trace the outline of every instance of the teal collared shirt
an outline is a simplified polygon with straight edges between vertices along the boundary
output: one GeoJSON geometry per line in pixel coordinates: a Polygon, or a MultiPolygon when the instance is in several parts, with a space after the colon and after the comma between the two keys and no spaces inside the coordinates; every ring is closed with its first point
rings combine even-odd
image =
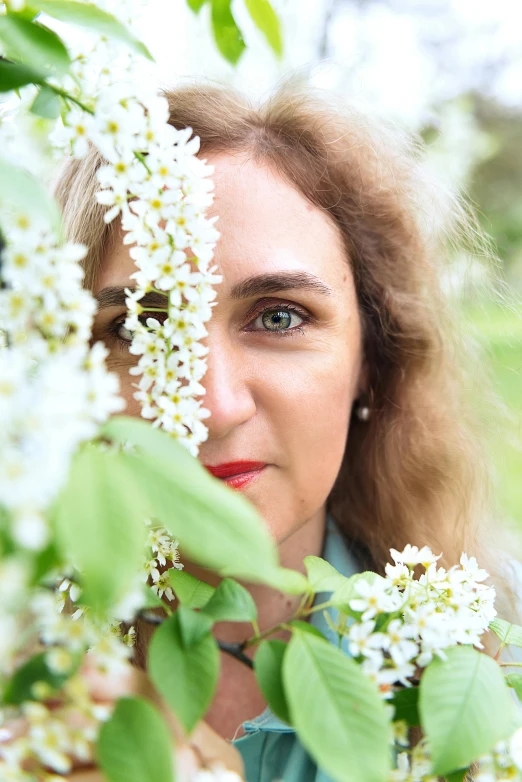
{"type": "MultiPolygon", "coordinates": [[[[254,719],[243,723],[244,735],[233,742],[243,757],[247,782],[274,782],[281,780],[285,782],[331,782],[331,778],[319,769],[299,741],[293,728],[279,720],[268,707],[263,713],[254,719]]],[[[333,519],[329,516],[327,524],[322,557],[332,564],[342,575],[350,576],[362,570],[354,555],[350,552],[333,519]]],[[[311,623],[316,627],[333,643],[337,644],[338,639],[329,627],[321,612],[312,614],[311,623]]],[[[336,609],[329,609],[331,616],[335,619],[336,609]]]]}

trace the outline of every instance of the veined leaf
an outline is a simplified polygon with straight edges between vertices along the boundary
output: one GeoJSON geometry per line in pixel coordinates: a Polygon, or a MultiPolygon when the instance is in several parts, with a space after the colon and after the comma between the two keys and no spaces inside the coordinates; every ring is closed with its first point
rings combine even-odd
{"type": "Polygon", "coordinates": [[[213,594],[209,601],[202,610],[204,614],[210,617],[215,621],[253,622],[257,617],[257,607],[252,597],[247,589],[234,580],[229,578],[225,578],[221,582],[213,594]]]}
{"type": "Polygon", "coordinates": [[[422,727],[431,747],[435,775],[444,775],[465,767],[482,755],[490,751],[499,740],[506,739],[512,731],[512,714],[514,705],[500,668],[494,660],[468,646],[458,646],[447,650],[447,662],[435,658],[426,669],[421,679],[419,705],[422,727]]]}
{"type": "Polygon", "coordinates": [[[142,698],[128,697],[119,700],[113,713],[107,722],[102,725],[98,741],[98,761],[109,782],[172,782],[174,777],[173,762],[174,745],[167,725],[154,706],[142,698]]]}
{"type": "Polygon", "coordinates": [[[398,690],[389,702],[395,707],[394,721],[406,721],[409,726],[419,726],[420,720],[418,711],[419,687],[411,687],[398,690]]]}
{"type": "Polygon", "coordinates": [[[60,21],[77,25],[94,31],[111,39],[119,41],[128,46],[132,50],[152,61],[153,58],[146,46],[140,41],[118,20],[112,15],[90,3],[76,2],[72,0],[34,0],[33,7],[60,21]]]}
{"type": "Polygon", "coordinates": [[[34,656],[17,669],[5,687],[1,700],[6,704],[18,704],[35,699],[34,685],[43,682],[54,690],[60,689],[67,680],[77,669],[80,659],[73,660],[70,671],[62,674],[55,672],[48,667],[46,660],[46,652],[34,656]]]}
{"type": "Polygon", "coordinates": [[[383,579],[378,574],[371,571],[355,574],[349,578],[345,579],[345,583],[340,586],[331,596],[329,600],[336,608],[350,615],[359,616],[359,614],[351,609],[350,604],[351,600],[359,598],[359,594],[356,590],[356,585],[359,580],[365,580],[372,584],[377,579],[383,579]]]}
{"type": "Polygon", "coordinates": [[[289,624],[293,627],[300,631],[314,635],[324,641],[327,641],[323,633],[316,627],[310,623],[302,620],[292,620],[289,624]]]}
{"type": "Polygon", "coordinates": [[[518,674],[509,674],[505,676],[506,682],[510,688],[514,689],[518,699],[522,701],[522,674],[518,674]]]}
{"type": "Polygon", "coordinates": [[[208,1],[209,0],[187,0],[187,4],[192,11],[197,14],[201,9],[208,1]]]}
{"type": "MultiPolygon", "coordinates": [[[[43,217],[49,221],[55,230],[60,231],[61,219],[57,204],[41,183],[25,170],[16,166],[0,157],[0,200],[4,199],[12,206],[29,215],[43,217]]],[[[2,64],[0,60],[0,82],[2,78],[2,64]]]]}
{"type": "Polygon", "coordinates": [[[54,520],[58,543],[63,553],[81,570],[84,590],[82,600],[96,608],[102,609],[117,601],[139,571],[143,558],[143,548],[146,537],[144,506],[145,502],[133,480],[133,473],[129,466],[132,457],[124,453],[87,445],[80,449],[73,459],[68,483],[59,497],[54,510],[54,520]]]}
{"type": "Polygon", "coordinates": [[[450,774],[445,777],[446,782],[464,782],[469,771],[469,767],[464,769],[461,769],[450,774]]]}
{"type": "Polygon", "coordinates": [[[182,642],[185,649],[189,649],[198,644],[204,636],[208,635],[213,625],[213,620],[201,612],[197,612],[184,606],[179,606],[176,613],[178,619],[182,642]]]}
{"type": "Polygon", "coordinates": [[[245,0],[246,7],[252,19],[258,28],[263,34],[271,47],[278,57],[282,57],[283,51],[283,44],[279,18],[268,0],[245,0]]]}
{"type": "Polygon", "coordinates": [[[13,63],[7,60],[0,58],[0,93],[3,93],[18,89],[28,84],[45,84],[46,74],[20,63],[13,63]]]}
{"type": "Polygon", "coordinates": [[[368,679],[357,664],[332,645],[310,634],[297,631],[293,636],[284,655],[283,666],[283,681],[291,719],[301,741],[322,770],[338,782],[381,782],[386,779],[390,764],[389,742],[390,724],[384,704],[374,683],[368,679]]]}
{"type": "Polygon", "coordinates": [[[154,684],[189,733],[204,715],[212,700],[218,682],[219,666],[219,652],[217,644],[210,632],[205,635],[187,649],[184,642],[179,616],[177,612],[160,626],[153,636],[148,650],[148,671],[154,684]]]}
{"type": "Polygon", "coordinates": [[[55,119],[59,116],[60,110],[60,99],[53,90],[43,85],[40,89],[30,109],[31,113],[46,119],[55,119]]]}
{"type": "Polygon", "coordinates": [[[0,17],[0,40],[4,43],[8,57],[23,62],[36,71],[46,72],[50,69],[61,74],[67,72],[71,62],[67,49],[58,35],[53,31],[37,23],[21,18],[16,15],[7,14],[0,17]]]}
{"type": "Polygon", "coordinates": [[[261,690],[274,714],[286,723],[291,724],[291,721],[283,684],[282,669],[284,655],[287,648],[287,643],[277,639],[261,641],[254,658],[254,667],[256,678],[261,690]]]}
{"type": "Polygon", "coordinates": [[[522,629],[519,625],[513,624],[500,618],[495,618],[490,623],[488,629],[494,632],[504,645],[512,645],[522,647],[522,629]]]}
{"type": "Polygon", "coordinates": [[[312,592],[311,587],[306,578],[302,573],[288,568],[280,567],[269,569],[264,573],[263,582],[267,585],[284,593],[297,595],[312,592]]]}
{"type": "Polygon", "coordinates": [[[179,570],[172,567],[169,571],[169,578],[174,592],[180,603],[186,607],[195,609],[204,607],[215,592],[215,588],[208,584],[198,579],[184,570],[179,570]]]}
{"type": "Polygon", "coordinates": [[[308,580],[314,592],[334,592],[344,585],[348,581],[348,577],[342,576],[328,561],[316,556],[308,556],[304,558],[304,562],[307,572],[308,580]]]}
{"type": "Polygon", "coordinates": [[[217,571],[224,575],[265,583],[267,576],[277,568],[277,551],[266,527],[251,503],[212,477],[203,466],[169,435],[140,420],[116,416],[103,427],[102,432],[106,437],[120,443],[129,441],[137,447],[137,453],[128,457],[132,461],[133,481],[147,497],[147,516],[158,518],[181,543],[182,553],[199,564],[217,571]]]}
{"type": "Polygon", "coordinates": [[[214,38],[218,48],[221,53],[231,64],[235,65],[239,60],[246,47],[240,30],[236,23],[231,10],[231,0],[211,0],[211,19],[214,38]]]}

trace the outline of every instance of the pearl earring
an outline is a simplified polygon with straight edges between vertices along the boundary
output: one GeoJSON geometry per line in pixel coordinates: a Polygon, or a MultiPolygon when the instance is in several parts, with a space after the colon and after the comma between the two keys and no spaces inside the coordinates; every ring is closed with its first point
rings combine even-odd
{"type": "Polygon", "coordinates": [[[370,388],[368,391],[363,391],[360,396],[356,401],[354,413],[361,422],[367,422],[370,418],[372,414],[373,392],[370,388]]]}
{"type": "Polygon", "coordinates": [[[367,422],[371,416],[371,412],[369,407],[365,405],[359,404],[356,409],[356,414],[358,419],[363,422],[367,422]]]}

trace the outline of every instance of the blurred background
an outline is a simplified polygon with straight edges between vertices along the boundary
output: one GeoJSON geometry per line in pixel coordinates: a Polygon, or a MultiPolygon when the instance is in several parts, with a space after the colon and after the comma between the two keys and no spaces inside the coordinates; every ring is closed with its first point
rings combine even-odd
{"type": "MultiPolygon", "coordinates": [[[[492,429],[489,445],[497,482],[499,506],[507,521],[522,528],[522,289],[522,0],[271,0],[282,21],[285,50],[282,60],[276,59],[246,13],[243,0],[233,0],[232,9],[247,46],[237,66],[230,66],[218,53],[212,38],[209,7],[205,5],[197,16],[188,9],[185,0],[151,0],[140,24],[142,35],[159,64],[163,85],[173,84],[181,78],[199,76],[231,83],[255,97],[267,96],[282,77],[295,71],[312,84],[341,94],[367,112],[394,122],[423,137],[429,160],[437,175],[471,199],[482,228],[490,238],[497,263],[483,257],[471,258],[462,249],[453,254],[449,284],[465,328],[478,339],[472,350],[479,351],[491,372],[494,388],[505,407],[507,426],[492,429]]],[[[486,425],[494,421],[496,403],[482,403],[481,418],[486,425]]]]}

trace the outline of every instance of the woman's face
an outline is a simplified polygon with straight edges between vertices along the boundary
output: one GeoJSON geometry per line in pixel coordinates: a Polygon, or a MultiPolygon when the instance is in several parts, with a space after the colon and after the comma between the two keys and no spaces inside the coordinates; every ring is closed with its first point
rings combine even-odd
{"type": "MultiPolygon", "coordinates": [[[[340,235],[332,219],[310,203],[267,164],[258,164],[245,157],[220,153],[206,158],[214,166],[215,200],[209,215],[219,215],[217,226],[221,234],[214,257],[223,278],[208,331],[208,370],[203,381],[206,392],[203,405],[210,411],[208,440],[201,446],[199,460],[208,467],[242,461],[260,462],[265,465],[251,481],[231,480],[258,509],[279,544],[310,520],[324,519],[325,503],[339,471],[345,447],[352,404],[362,389],[361,327],[352,275],[342,247],[340,235]]],[[[95,293],[101,298],[93,337],[104,341],[110,351],[109,368],[119,374],[128,415],[141,415],[131,384],[137,380],[127,372],[136,360],[128,351],[124,304],[108,306],[104,289],[128,287],[135,266],[120,238],[107,253],[95,293]]]]}

